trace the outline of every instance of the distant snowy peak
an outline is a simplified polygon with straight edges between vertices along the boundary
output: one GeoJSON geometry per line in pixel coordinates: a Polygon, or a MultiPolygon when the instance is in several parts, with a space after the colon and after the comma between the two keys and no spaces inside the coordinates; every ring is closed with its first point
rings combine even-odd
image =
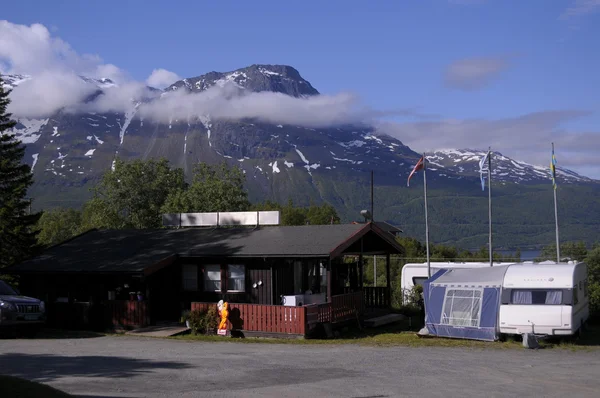
{"type": "Polygon", "coordinates": [[[86,77],[84,76],[80,76],[81,79],[88,83],[96,85],[97,87],[102,89],[107,88],[114,87],[118,87],[118,85],[110,79],[108,78],[102,78],[98,79],[86,77]]]}
{"type": "Polygon", "coordinates": [[[16,74],[12,74],[10,75],[0,75],[1,80],[2,78],[3,84],[2,83],[3,87],[5,90],[11,90],[13,89],[20,84],[26,81],[31,79],[31,76],[27,75],[16,74]]]}
{"type": "MultiPolygon", "coordinates": [[[[2,75],[0,76],[3,81],[3,85],[4,89],[13,89],[22,83],[26,81],[34,79],[34,77],[29,75],[15,74],[8,74],[6,75],[2,75]]],[[[113,87],[119,86],[109,78],[103,78],[97,79],[79,75],[84,82],[92,84],[102,89],[113,87]]]]}
{"type": "Polygon", "coordinates": [[[303,97],[307,96],[318,95],[319,93],[309,82],[302,78],[299,72],[291,66],[283,65],[260,65],[256,64],[248,67],[229,72],[211,72],[197,77],[182,79],[169,87],[164,91],[171,91],[184,88],[190,91],[203,91],[215,86],[220,86],[231,85],[254,92],[261,92],[266,91],[277,92],[296,97],[303,97]]]}
{"type": "MultiPolygon", "coordinates": [[[[533,165],[522,161],[518,161],[505,156],[498,152],[492,151],[492,176],[496,181],[527,182],[536,182],[540,180],[547,180],[551,178],[549,166],[533,165]]],[[[479,163],[482,157],[488,152],[484,150],[466,149],[448,149],[446,150],[439,150],[430,155],[425,155],[429,161],[429,168],[434,170],[441,169],[459,174],[468,175],[473,175],[479,173],[479,163]]],[[[583,176],[571,170],[560,167],[556,167],[557,179],[568,182],[595,182],[596,180],[583,176]]]]}

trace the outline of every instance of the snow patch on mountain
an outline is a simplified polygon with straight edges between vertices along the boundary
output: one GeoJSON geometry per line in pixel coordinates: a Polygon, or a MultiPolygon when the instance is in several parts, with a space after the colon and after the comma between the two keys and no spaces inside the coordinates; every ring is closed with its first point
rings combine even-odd
{"type": "Polygon", "coordinates": [[[357,140],[352,140],[354,141],[346,142],[347,143],[341,142],[336,142],[343,147],[348,149],[352,147],[356,147],[360,148],[364,145],[366,145],[366,143],[365,141],[357,140]]]}
{"type": "Polygon", "coordinates": [[[133,108],[126,112],[124,116],[126,118],[125,119],[122,125],[119,119],[117,122],[120,128],[119,136],[120,138],[120,145],[122,145],[124,140],[125,133],[138,109],[140,103],[137,103],[133,108]]]}
{"type": "Polygon", "coordinates": [[[288,166],[286,167],[290,168],[294,166],[294,163],[288,162],[286,159],[284,162],[285,166],[288,166]]]}
{"type": "Polygon", "coordinates": [[[211,141],[210,143],[211,133],[211,129],[212,125],[211,120],[209,115],[202,115],[198,117],[201,122],[207,131],[207,135],[209,142],[209,146],[213,147],[211,141]]]}
{"type": "Polygon", "coordinates": [[[13,128],[11,132],[15,134],[18,139],[25,144],[31,144],[37,142],[41,136],[41,131],[44,126],[48,123],[49,119],[27,119],[23,118],[17,120],[17,125],[13,128]]]}
{"type": "Polygon", "coordinates": [[[91,157],[94,153],[96,149],[91,149],[87,151],[84,156],[88,156],[91,157]]]}
{"type": "Polygon", "coordinates": [[[273,174],[274,173],[280,173],[280,170],[278,166],[277,165],[277,161],[275,161],[272,165],[273,174]]]}
{"type": "Polygon", "coordinates": [[[297,152],[301,159],[304,163],[309,164],[308,160],[306,158],[302,152],[296,148],[295,149],[296,153],[297,152]]]}
{"type": "Polygon", "coordinates": [[[33,161],[31,168],[31,172],[33,172],[34,169],[36,164],[37,164],[39,156],[39,153],[37,153],[32,155],[33,161]]]}

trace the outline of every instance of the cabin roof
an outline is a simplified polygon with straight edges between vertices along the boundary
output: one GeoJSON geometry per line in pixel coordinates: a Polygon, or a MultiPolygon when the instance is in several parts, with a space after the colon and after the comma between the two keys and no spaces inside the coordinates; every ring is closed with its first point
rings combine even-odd
{"type": "Polygon", "coordinates": [[[301,226],[278,226],[254,228],[242,227],[220,228],[194,228],[139,230],[92,230],[48,249],[41,255],[17,265],[3,270],[11,273],[46,272],[82,272],[105,273],[123,272],[136,273],[180,257],[258,258],[263,257],[278,257],[283,258],[310,257],[333,258],[355,251],[359,241],[364,237],[363,253],[384,251],[390,254],[400,254],[405,251],[394,239],[392,234],[384,231],[373,223],[362,224],[307,225],[301,226]]]}

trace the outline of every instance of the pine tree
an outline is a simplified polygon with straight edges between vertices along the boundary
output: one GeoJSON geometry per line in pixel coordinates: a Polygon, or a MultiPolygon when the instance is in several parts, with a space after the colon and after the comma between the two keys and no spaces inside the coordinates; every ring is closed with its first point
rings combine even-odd
{"type": "Polygon", "coordinates": [[[30,204],[26,199],[27,189],[33,182],[30,166],[22,163],[25,148],[22,144],[10,130],[17,124],[11,118],[11,114],[7,112],[7,107],[10,102],[8,96],[11,91],[4,91],[2,79],[0,77],[0,268],[16,263],[37,252],[35,225],[39,218],[40,214],[26,214],[30,204]]]}

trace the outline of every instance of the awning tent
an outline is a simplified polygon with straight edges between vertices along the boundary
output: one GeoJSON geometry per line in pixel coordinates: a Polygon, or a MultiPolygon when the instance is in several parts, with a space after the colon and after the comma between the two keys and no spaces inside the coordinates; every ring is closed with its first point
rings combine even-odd
{"type": "Polygon", "coordinates": [[[424,282],[423,292],[426,316],[425,322],[428,334],[443,337],[460,338],[493,341],[498,339],[498,315],[504,276],[509,265],[485,268],[469,269],[442,269],[424,282]]]}

